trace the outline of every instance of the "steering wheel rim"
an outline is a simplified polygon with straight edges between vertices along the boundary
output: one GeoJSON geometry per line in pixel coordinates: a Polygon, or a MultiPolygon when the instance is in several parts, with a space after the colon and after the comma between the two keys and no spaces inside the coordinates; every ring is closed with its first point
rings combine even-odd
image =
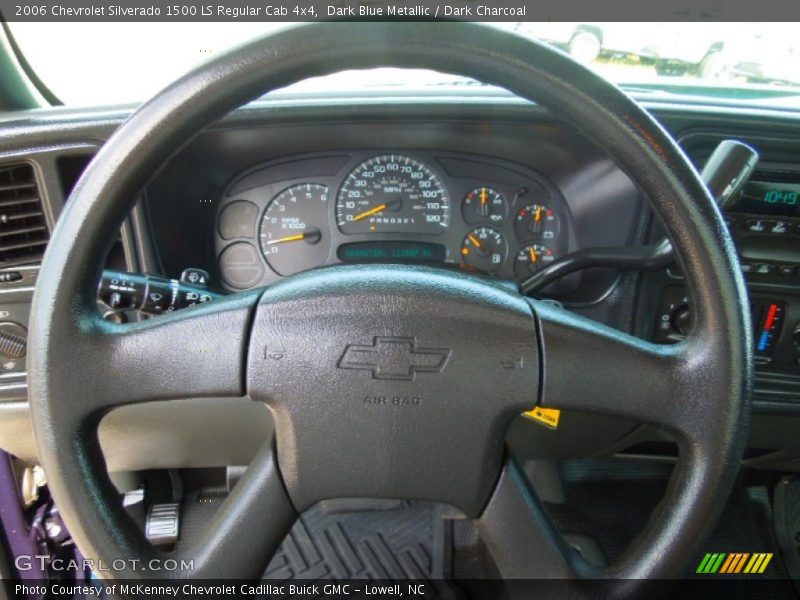
{"type": "MultiPolygon", "coordinates": [[[[544,406],[630,416],[674,432],[681,454],[667,493],[647,527],[617,563],[604,569],[593,568],[565,546],[511,461],[503,461],[497,431],[518,413],[524,397],[493,408],[499,413],[485,433],[494,454],[482,465],[476,480],[493,482],[470,500],[454,499],[477,524],[504,578],[612,578],[622,580],[604,592],[640,593],[648,581],[677,576],[685,559],[714,520],[735,479],[746,439],[752,378],[747,296],[724,220],[685,156],[655,120],[617,88],[550,47],[474,23],[327,23],[295,26],[232,50],[183,77],[140,108],[109,139],[80,179],[54,231],[40,273],[31,313],[28,375],[34,431],[55,502],[85,557],[136,560],[108,577],[257,577],[297,516],[316,496],[299,490],[310,474],[282,461],[278,470],[274,449],[267,443],[196,546],[173,557],[194,559],[194,569],[169,573],[129,567],[159,556],[124,515],[106,475],[95,429],[102,415],[113,407],[143,400],[206,396],[255,396],[269,404],[280,394],[258,388],[266,364],[253,361],[274,333],[278,307],[286,308],[299,297],[307,317],[321,298],[338,298],[359,289],[380,311],[389,293],[400,295],[408,285],[432,297],[429,309],[454,308],[454,298],[466,299],[473,325],[501,314],[512,322],[506,330],[529,365],[519,380],[535,387],[533,400],[544,406]],[[116,325],[103,321],[94,305],[101,260],[138,194],[163,164],[207,124],[271,89],[345,68],[396,67],[430,68],[475,78],[536,101],[604,148],[650,200],[661,217],[682,267],[695,317],[694,328],[684,343],[662,348],[536,301],[526,300],[461,275],[445,275],[427,269],[372,267],[372,271],[346,267],[300,275],[266,292],[254,291],[138,324],[116,325]],[[203,344],[214,351],[192,352],[203,344]]],[[[298,408],[271,404],[277,428],[283,423],[295,435],[298,408]]],[[[454,338],[448,370],[464,369],[454,338]]],[[[278,459],[294,444],[278,439],[278,459]]],[[[501,339],[489,349],[491,360],[500,356],[501,339]]]]}

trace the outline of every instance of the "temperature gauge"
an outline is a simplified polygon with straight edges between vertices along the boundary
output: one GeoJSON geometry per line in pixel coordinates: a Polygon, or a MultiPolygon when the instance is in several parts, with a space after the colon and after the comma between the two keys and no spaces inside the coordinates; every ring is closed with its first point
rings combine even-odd
{"type": "Polygon", "coordinates": [[[484,186],[476,188],[467,193],[463,200],[462,207],[462,214],[466,223],[471,224],[476,224],[482,222],[490,222],[494,224],[499,224],[505,221],[508,213],[508,204],[504,196],[499,192],[493,188],[484,186]]]}
{"type": "Polygon", "coordinates": [[[522,241],[531,239],[544,240],[554,240],[558,232],[558,220],[552,208],[541,204],[531,204],[520,209],[516,215],[514,224],[516,236],[522,241]]]}
{"type": "Polygon", "coordinates": [[[473,228],[467,235],[462,243],[461,252],[463,265],[469,269],[488,273],[497,270],[505,260],[507,253],[507,247],[505,239],[496,229],[486,226],[473,228]]]}
{"type": "Polygon", "coordinates": [[[546,246],[538,244],[533,244],[523,247],[517,254],[514,264],[515,276],[521,281],[526,279],[537,271],[553,262],[556,259],[554,251],[546,246]]]}

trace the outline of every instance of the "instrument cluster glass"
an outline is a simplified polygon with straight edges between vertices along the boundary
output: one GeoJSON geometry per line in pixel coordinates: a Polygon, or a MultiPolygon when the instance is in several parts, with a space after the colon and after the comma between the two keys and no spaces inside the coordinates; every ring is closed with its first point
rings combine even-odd
{"type": "Polygon", "coordinates": [[[523,281],[567,252],[566,204],[557,189],[539,175],[518,165],[471,155],[415,151],[377,154],[359,152],[295,157],[252,169],[233,181],[225,191],[217,217],[216,238],[220,274],[225,284],[236,289],[266,285],[280,278],[322,266],[345,262],[387,262],[430,263],[509,280],[523,281]]]}

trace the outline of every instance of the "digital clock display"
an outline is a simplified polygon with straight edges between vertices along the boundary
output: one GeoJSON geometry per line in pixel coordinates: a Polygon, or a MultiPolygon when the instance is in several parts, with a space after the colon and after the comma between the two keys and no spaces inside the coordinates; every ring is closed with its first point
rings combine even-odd
{"type": "Polygon", "coordinates": [[[732,209],[740,212],[789,216],[800,216],[800,184],[788,183],[779,183],[752,181],[745,185],[741,198],[732,209]]]}
{"type": "Polygon", "coordinates": [[[339,246],[337,253],[338,258],[343,262],[444,262],[446,255],[446,250],[444,246],[437,244],[410,242],[366,242],[362,243],[352,243],[339,246]]]}

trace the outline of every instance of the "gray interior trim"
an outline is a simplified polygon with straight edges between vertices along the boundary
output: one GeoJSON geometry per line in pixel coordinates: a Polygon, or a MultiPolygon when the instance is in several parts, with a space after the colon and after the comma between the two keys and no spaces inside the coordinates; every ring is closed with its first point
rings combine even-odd
{"type": "MultiPolygon", "coordinates": [[[[164,468],[203,468],[250,464],[265,439],[272,437],[273,425],[271,416],[265,407],[248,399],[200,398],[126,406],[107,414],[99,425],[99,436],[108,471],[129,471],[164,468]]],[[[38,463],[38,455],[31,425],[29,405],[26,401],[0,402],[0,448],[26,461],[38,463]]]]}

